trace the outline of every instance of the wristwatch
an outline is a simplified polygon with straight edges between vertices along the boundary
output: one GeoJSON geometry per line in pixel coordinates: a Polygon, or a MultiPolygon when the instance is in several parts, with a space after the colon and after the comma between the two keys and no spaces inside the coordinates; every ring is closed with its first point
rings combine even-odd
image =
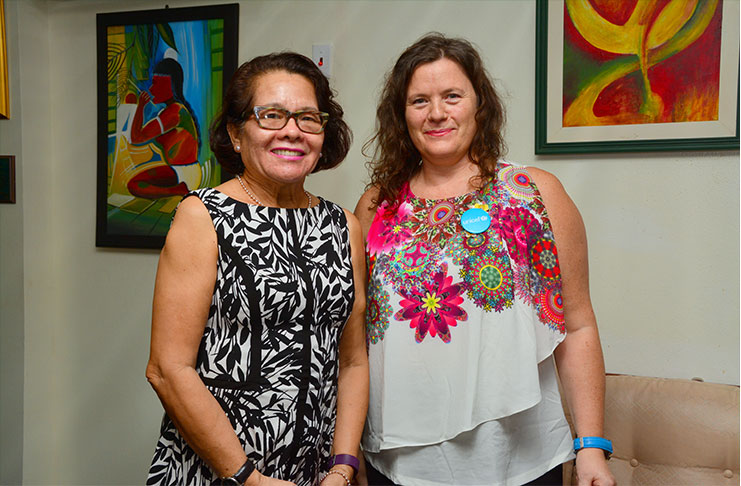
{"type": "Polygon", "coordinates": [[[255,468],[251,461],[248,458],[241,468],[233,475],[229,477],[220,478],[220,486],[243,486],[245,482],[255,468]]]}
{"type": "Polygon", "coordinates": [[[331,468],[336,465],[346,465],[350,466],[353,470],[356,475],[358,472],[359,466],[359,462],[358,458],[350,454],[338,454],[330,457],[328,467],[331,468]]]}

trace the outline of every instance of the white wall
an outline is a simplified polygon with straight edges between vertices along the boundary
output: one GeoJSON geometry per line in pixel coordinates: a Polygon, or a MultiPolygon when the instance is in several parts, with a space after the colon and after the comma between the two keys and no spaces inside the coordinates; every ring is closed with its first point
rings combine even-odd
{"type": "MultiPolygon", "coordinates": [[[[334,50],[332,81],[356,138],[348,160],[336,170],[311,177],[309,189],[352,209],[365,183],[365,170],[360,148],[373,128],[375,103],[383,76],[402,49],[429,30],[467,37],[480,47],[487,65],[505,95],[509,113],[508,138],[510,160],[542,167],[557,174],[582,211],[590,238],[592,292],[602,334],[608,372],[686,378],[698,376],[713,382],[739,384],[739,153],[735,152],[536,157],[533,152],[535,2],[531,1],[281,1],[255,0],[240,2],[239,61],[276,50],[291,49],[309,55],[313,43],[332,43],[334,50]]],[[[161,407],[144,379],[156,251],[95,249],[96,92],[95,13],[163,7],[165,3],[146,0],[115,2],[81,0],[4,0],[17,25],[9,27],[12,77],[14,119],[0,122],[0,152],[19,155],[19,205],[0,207],[0,323],[3,339],[21,319],[24,343],[23,406],[10,411],[23,418],[23,479],[25,484],[142,484],[158,432],[161,407]],[[22,293],[12,290],[22,280],[22,293]]],[[[168,2],[171,7],[205,4],[208,0],[168,2]]],[[[6,414],[7,388],[2,381],[2,411],[6,414]]],[[[9,442],[2,428],[2,455],[9,442]]],[[[2,369],[8,365],[3,342],[2,369]]]]}

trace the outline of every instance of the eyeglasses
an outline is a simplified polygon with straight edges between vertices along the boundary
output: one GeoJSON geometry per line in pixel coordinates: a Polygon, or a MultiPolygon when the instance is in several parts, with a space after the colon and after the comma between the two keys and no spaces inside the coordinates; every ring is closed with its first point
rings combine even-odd
{"type": "Polygon", "coordinates": [[[294,112],[281,108],[265,106],[256,106],[252,109],[259,127],[269,130],[279,130],[285,127],[292,117],[300,130],[307,133],[316,134],[322,133],[329,118],[329,114],[324,112],[309,110],[305,110],[294,112]]]}

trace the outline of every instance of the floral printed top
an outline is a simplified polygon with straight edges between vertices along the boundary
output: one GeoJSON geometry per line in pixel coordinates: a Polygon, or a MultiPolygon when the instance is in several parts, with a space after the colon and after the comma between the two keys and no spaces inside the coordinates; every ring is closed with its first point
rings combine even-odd
{"type": "Polygon", "coordinates": [[[449,439],[484,422],[508,416],[534,406],[542,399],[537,364],[547,358],[565,337],[560,271],[555,243],[543,202],[526,169],[500,161],[496,177],[481,189],[458,197],[429,201],[415,196],[406,183],[395,202],[380,204],[368,232],[366,248],[369,272],[366,325],[371,369],[371,403],[363,446],[371,452],[397,447],[433,444],[449,439]],[[463,213],[472,208],[482,208],[491,218],[488,228],[480,233],[469,232],[460,225],[463,213]]]}

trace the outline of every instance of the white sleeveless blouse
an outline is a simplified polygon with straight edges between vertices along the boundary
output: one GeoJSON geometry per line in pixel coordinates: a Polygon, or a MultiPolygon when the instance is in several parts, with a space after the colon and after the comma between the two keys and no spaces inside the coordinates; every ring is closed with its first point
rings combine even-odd
{"type": "Polygon", "coordinates": [[[362,446],[370,463],[397,483],[405,485],[516,484],[534,479],[572,456],[569,429],[562,412],[552,353],[565,336],[560,274],[554,238],[541,198],[526,169],[500,161],[497,176],[478,191],[450,199],[426,200],[414,196],[406,184],[394,203],[381,203],[369,230],[366,246],[370,277],[367,304],[367,332],[371,375],[370,404],[362,446]],[[461,224],[464,211],[474,208],[482,209],[491,220],[483,232],[461,224]]]}

